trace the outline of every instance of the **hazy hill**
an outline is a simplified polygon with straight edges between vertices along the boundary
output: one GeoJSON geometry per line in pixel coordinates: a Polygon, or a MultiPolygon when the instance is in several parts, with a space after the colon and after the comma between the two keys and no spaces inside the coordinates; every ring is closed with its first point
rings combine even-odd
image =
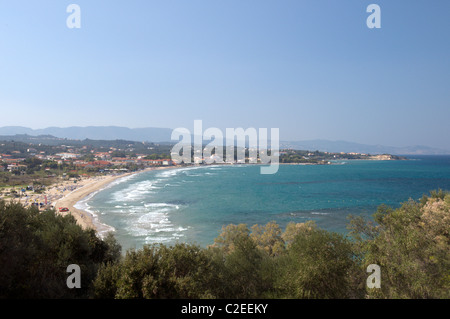
{"type": "MultiPolygon", "coordinates": [[[[175,141],[171,141],[172,128],[130,128],[114,126],[107,126],[69,127],[65,128],[53,127],[42,129],[34,129],[18,126],[10,126],[6,127],[0,127],[0,140],[14,140],[33,143],[33,136],[37,140],[47,140],[48,143],[61,143],[54,140],[59,138],[75,140],[119,140],[160,143],[165,142],[175,143],[175,141]]],[[[280,148],[291,148],[299,150],[303,150],[337,152],[349,152],[379,154],[408,155],[427,155],[450,154],[450,150],[446,150],[424,146],[417,146],[399,147],[379,145],[369,145],[343,141],[315,140],[307,141],[280,141],[280,148]]],[[[47,143],[43,141],[40,143],[47,143]]]]}
{"type": "Polygon", "coordinates": [[[315,150],[331,152],[348,152],[378,154],[409,155],[437,155],[450,154],[450,151],[426,146],[416,146],[398,147],[379,145],[369,145],[343,141],[315,140],[311,140],[307,141],[280,142],[280,148],[289,148],[307,150],[315,150]]]}
{"type": "Polygon", "coordinates": [[[8,135],[25,134],[33,136],[46,135],[50,135],[55,137],[62,138],[82,140],[86,139],[101,140],[115,140],[117,139],[135,141],[166,142],[170,141],[172,129],[166,128],[140,128],[132,129],[124,127],[112,126],[99,126],[77,127],[78,126],[63,128],[55,127],[51,127],[43,129],[34,129],[16,126],[0,127],[0,135],[4,136],[8,135]]]}

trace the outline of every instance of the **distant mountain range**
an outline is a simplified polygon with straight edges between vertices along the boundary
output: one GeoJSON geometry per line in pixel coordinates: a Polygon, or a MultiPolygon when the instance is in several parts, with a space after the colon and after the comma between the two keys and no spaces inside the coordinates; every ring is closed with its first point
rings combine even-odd
{"type": "Polygon", "coordinates": [[[124,127],[112,126],[97,126],[79,127],[77,126],[64,128],[54,127],[50,127],[42,129],[33,129],[25,127],[15,126],[10,126],[6,127],[0,127],[0,136],[10,135],[25,134],[30,136],[49,135],[56,137],[79,140],[89,139],[98,140],[114,140],[119,139],[124,140],[135,141],[166,142],[170,141],[172,129],[166,128],[138,128],[132,129],[124,127]]]}
{"type": "MultiPolygon", "coordinates": [[[[0,140],[14,140],[33,143],[33,141],[45,139],[49,141],[53,139],[58,138],[73,140],[83,140],[87,139],[96,140],[120,140],[161,143],[166,142],[174,143],[171,139],[172,129],[168,128],[130,128],[114,126],[107,126],[69,127],[65,128],[53,127],[42,129],[34,129],[18,126],[9,126],[5,127],[0,127],[0,140]]],[[[446,150],[424,146],[418,146],[398,147],[378,145],[369,145],[343,141],[317,140],[310,140],[306,141],[280,141],[280,148],[289,148],[301,150],[337,152],[349,152],[373,154],[416,155],[437,155],[450,154],[450,150],[446,150]]]]}

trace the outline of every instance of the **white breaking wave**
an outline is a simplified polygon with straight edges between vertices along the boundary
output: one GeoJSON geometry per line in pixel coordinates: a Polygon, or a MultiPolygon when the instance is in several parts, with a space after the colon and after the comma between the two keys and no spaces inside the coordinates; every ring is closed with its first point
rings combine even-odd
{"type": "Polygon", "coordinates": [[[312,215],[329,215],[329,213],[321,212],[311,212],[312,215]]]}
{"type": "MultiPolygon", "coordinates": [[[[208,169],[213,167],[197,166],[195,166],[193,167],[179,168],[171,170],[168,170],[162,171],[156,175],[156,177],[160,177],[167,178],[178,175],[179,174],[185,173],[189,173],[194,170],[203,169],[208,169]]],[[[188,175],[192,176],[191,174],[188,175]]]]}
{"type": "Polygon", "coordinates": [[[99,212],[95,210],[94,211],[88,203],[88,201],[94,197],[100,190],[98,191],[93,193],[88,196],[82,200],[76,203],[74,206],[76,208],[86,212],[92,216],[93,223],[97,230],[98,235],[102,238],[104,238],[108,232],[115,232],[115,228],[109,225],[100,222],[99,218],[98,217],[99,212]]]}
{"type": "MultiPolygon", "coordinates": [[[[101,215],[102,219],[106,222],[116,226],[118,238],[134,238],[138,241],[143,241],[148,244],[162,242],[172,242],[184,236],[187,229],[173,223],[171,219],[172,214],[176,213],[182,205],[159,202],[152,202],[153,194],[159,193],[166,187],[178,186],[183,184],[173,177],[178,175],[189,177],[193,175],[193,171],[204,167],[191,167],[187,168],[159,171],[144,181],[141,176],[138,180],[137,175],[133,175],[118,179],[103,189],[112,188],[108,193],[107,200],[99,205],[98,211],[91,210],[87,202],[93,199],[94,194],[85,199],[84,203],[80,203],[85,211],[89,211],[95,218],[100,225],[97,215],[101,215]],[[120,184],[124,184],[119,187],[112,187],[120,184]]],[[[105,234],[109,231],[116,231],[113,227],[103,224],[98,228],[106,229],[101,233],[105,234]]]]}
{"type": "Polygon", "coordinates": [[[170,213],[179,209],[179,205],[164,203],[147,203],[142,206],[133,206],[132,211],[134,216],[130,216],[126,222],[126,231],[131,235],[135,237],[145,237],[146,243],[165,242],[170,241],[183,236],[182,232],[186,230],[185,228],[175,226],[170,220],[170,213]]]}
{"type": "Polygon", "coordinates": [[[133,184],[122,190],[114,192],[112,195],[114,202],[119,202],[119,203],[127,201],[135,201],[145,199],[148,194],[152,193],[155,188],[152,181],[143,181],[138,183],[133,184]]]}

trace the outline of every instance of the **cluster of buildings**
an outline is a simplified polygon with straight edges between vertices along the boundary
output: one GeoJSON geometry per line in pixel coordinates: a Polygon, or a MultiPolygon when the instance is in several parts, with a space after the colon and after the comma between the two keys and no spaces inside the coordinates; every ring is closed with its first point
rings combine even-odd
{"type": "Polygon", "coordinates": [[[14,172],[16,169],[22,171],[27,169],[27,165],[23,162],[28,158],[36,158],[43,161],[53,161],[59,165],[64,164],[71,164],[79,169],[96,169],[100,170],[119,169],[124,170],[131,165],[136,165],[142,168],[160,166],[171,166],[176,164],[170,159],[147,159],[147,155],[142,154],[138,154],[134,157],[129,156],[123,157],[112,157],[111,152],[100,152],[89,154],[89,155],[73,152],[66,152],[50,155],[46,155],[45,152],[33,152],[33,150],[29,150],[25,157],[20,156],[20,151],[16,154],[0,154],[0,171],[5,171],[14,172]],[[86,160],[87,157],[91,160],[86,160]]]}
{"type": "Polygon", "coordinates": [[[12,172],[18,170],[26,169],[28,167],[22,163],[25,161],[25,158],[17,158],[10,154],[0,154],[0,172],[3,171],[8,171],[12,172]]]}
{"type": "Polygon", "coordinates": [[[134,157],[129,156],[123,157],[112,157],[111,153],[107,152],[92,153],[94,160],[88,161],[82,159],[83,155],[76,153],[59,153],[52,156],[52,160],[56,161],[60,164],[69,161],[75,166],[84,169],[107,169],[111,167],[122,167],[132,165],[136,165],[141,167],[164,166],[170,166],[174,165],[171,159],[146,159],[146,155],[142,154],[138,154],[134,157]]]}

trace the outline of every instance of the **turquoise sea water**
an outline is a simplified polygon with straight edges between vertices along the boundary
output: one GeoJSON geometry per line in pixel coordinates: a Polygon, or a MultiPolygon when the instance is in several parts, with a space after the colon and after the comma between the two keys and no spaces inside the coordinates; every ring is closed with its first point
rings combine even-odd
{"type": "Polygon", "coordinates": [[[261,175],[259,165],[234,165],[210,166],[160,170],[138,174],[118,180],[103,190],[78,203],[77,207],[90,211],[96,218],[102,233],[114,230],[115,236],[124,249],[140,248],[145,244],[158,242],[172,244],[178,241],[195,243],[205,246],[211,244],[220,232],[223,225],[243,223],[251,225],[276,221],[284,228],[288,222],[303,222],[314,219],[320,228],[345,233],[349,214],[371,216],[381,203],[396,207],[410,198],[417,199],[431,190],[440,188],[450,190],[450,156],[415,156],[406,161],[349,161],[337,162],[332,165],[281,165],[276,175],[261,175]]]}

